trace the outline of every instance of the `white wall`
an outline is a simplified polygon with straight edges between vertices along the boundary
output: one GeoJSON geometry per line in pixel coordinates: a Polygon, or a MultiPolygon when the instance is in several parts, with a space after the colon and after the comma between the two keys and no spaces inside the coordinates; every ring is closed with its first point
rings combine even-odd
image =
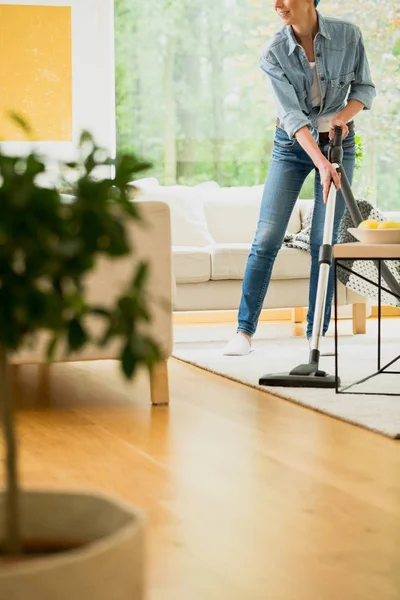
{"type": "Polygon", "coordinates": [[[72,142],[40,142],[36,143],[14,142],[3,142],[1,146],[5,152],[25,153],[33,148],[54,159],[72,159],[82,128],[92,132],[97,142],[108,149],[112,156],[115,152],[115,91],[114,68],[114,23],[113,0],[7,0],[0,3],[7,4],[53,6],[71,6],[72,20],[72,76],[73,138],[72,142]]]}

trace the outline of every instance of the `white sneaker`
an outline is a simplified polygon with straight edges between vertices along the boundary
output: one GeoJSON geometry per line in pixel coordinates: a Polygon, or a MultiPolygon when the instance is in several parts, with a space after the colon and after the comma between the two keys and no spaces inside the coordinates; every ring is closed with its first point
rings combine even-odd
{"type": "MultiPolygon", "coordinates": [[[[325,356],[323,357],[331,356],[335,356],[335,341],[334,337],[330,337],[322,336],[319,341],[319,346],[320,356],[325,356]]],[[[308,340],[309,344],[309,349],[311,350],[312,337],[308,340]]]]}
{"type": "Polygon", "coordinates": [[[244,356],[249,354],[251,350],[251,343],[243,334],[237,333],[227,344],[224,349],[223,354],[227,356],[244,356]]]}

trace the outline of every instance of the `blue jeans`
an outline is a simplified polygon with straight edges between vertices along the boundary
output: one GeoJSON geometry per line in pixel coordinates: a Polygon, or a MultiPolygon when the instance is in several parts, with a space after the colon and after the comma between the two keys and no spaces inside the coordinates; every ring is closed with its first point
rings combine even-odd
{"type": "MultiPolygon", "coordinates": [[[[251,336],[255,333],[259,318],[270,281],[275,259],[282,245],[289,221],[303,184],[310,172],[315,168],[315,200],[310,239],[311,253],[311,267],[309,291],[309,304],[307,318],[307,338],[311,338],[319,272],[319,251],[323,237],[325,207],[319,172],[315,167],[310,157],[296,140],[291,140],[283,129],[276,127],[272,157],[266,178],[258,223],[254,239],[248,259],[242,287],[242,295],[239,310],[237,331],[241,331],[251,336]]],[[[355,133],[354,128],[343,142],[343,166],[350,184],[352,184],[355,161],[355,133]]],[[[323,336],[329,327],[334,290],[333,270],[331,267],[328,286],[323,328],[323,336]]],[[[345,203],[341,190],[337,193],[334,225],[333,244],[337,241],[338,228],[345,209],[345,203]]],[[[319,142],[320,151],[328,158],[329,142],[325,140],[319,142]]]]}

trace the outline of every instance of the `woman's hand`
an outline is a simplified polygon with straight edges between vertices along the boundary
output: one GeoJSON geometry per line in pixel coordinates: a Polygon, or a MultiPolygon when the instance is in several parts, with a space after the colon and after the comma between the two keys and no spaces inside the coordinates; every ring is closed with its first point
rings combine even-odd
{"type": "Polygon", "coordinates": [[[339,190],[341,186],[340,175],[336,169],[330,161],[326,157],[322,156],[320,161],[317,166],[320,175],[321,183],[323,187],[323,193],[324,203],[326,204],[328,200],[329,192],[331,186],[332,180],[337,190],[339,190]]]}
{"type": "Polygon", "coordinates": [[[329,135],[330,140],[334,140],[334,130],[336,126],[338,126],[342,128],[342,137],[343,141],[348,135],[349,131],[346,121],[339,115],[341,114],[337,114],[332,120],[332,124],[330,128],[329,135]]]}
{"type": "Polygon", "coordinates": [[[324,189],[324,202],[326,203],[328,198],[331,182],[333,181],[337,190],[340,190],[340,177],[336,170],[322,152],[313,137],[308,126],[305,126],[296,132],[296,139],[312,160],[319,172],[320,173],[321,183],[324,189]]]}

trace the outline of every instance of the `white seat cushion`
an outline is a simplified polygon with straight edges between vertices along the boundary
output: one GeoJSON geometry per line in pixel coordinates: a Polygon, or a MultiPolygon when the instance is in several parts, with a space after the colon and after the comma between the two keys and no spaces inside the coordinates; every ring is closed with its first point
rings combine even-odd
{"type": "Polygon", "coordinates": [[[200,283],[209,281],[211,277],[211,251],[210,247],[204,248],[189,246],[172,246],[172,260],[173,270],[177,284],[188,283],[200,283]]]}
{"type": "Polygon", "coordinates": [[[135,188],[138,189],[143,189],[147,187],[152,187],[156,186],[157,187],[160,185],[158,179],[153,177],[146,177],[148,178],[143,178],[132,181],[128,184],[128,188],[131,188],[131,192],[135,193],[135,188]]]}
{"type": "Polygon", "coordinates": [[[140,201],[160,201],[168,204],[170,211],[172,246],[195,246],[202,247],[215,243],[209,231],[204,213],[203,202],[203,193],[194,187],[186,186],[161,186],[153,185],[149,186],[139,187],[135,195],[135,200],[140,201]]]}
{"type": "MultiPolygon", "coordinates": [[[[243,243],[248,242],[252,244],[258,221],[264,185],[248,187],[238,187],[209,189],[203,190],[204,200],[204,213],[207,221],[209,232],[217,243],[243,243]]],[[[291,233],[298,233],[301,229],[299,203],[297,202],[293,211],[287,230],[291,233]]]]}
{"type": "MultiPolygon", "coordinates": [[[[211,280],[243,279],[248,256],[251,248],[251,244],[245,243],[238,243],[234,244],[217,244],[211,248],[212,257],[212,269],[211,280]]],[[[310,254],[304,251],[290,248],[282,247],[277,256],[272,273],[272,279],[298,279],[309,278],[310,272],[310,254]]]]}

